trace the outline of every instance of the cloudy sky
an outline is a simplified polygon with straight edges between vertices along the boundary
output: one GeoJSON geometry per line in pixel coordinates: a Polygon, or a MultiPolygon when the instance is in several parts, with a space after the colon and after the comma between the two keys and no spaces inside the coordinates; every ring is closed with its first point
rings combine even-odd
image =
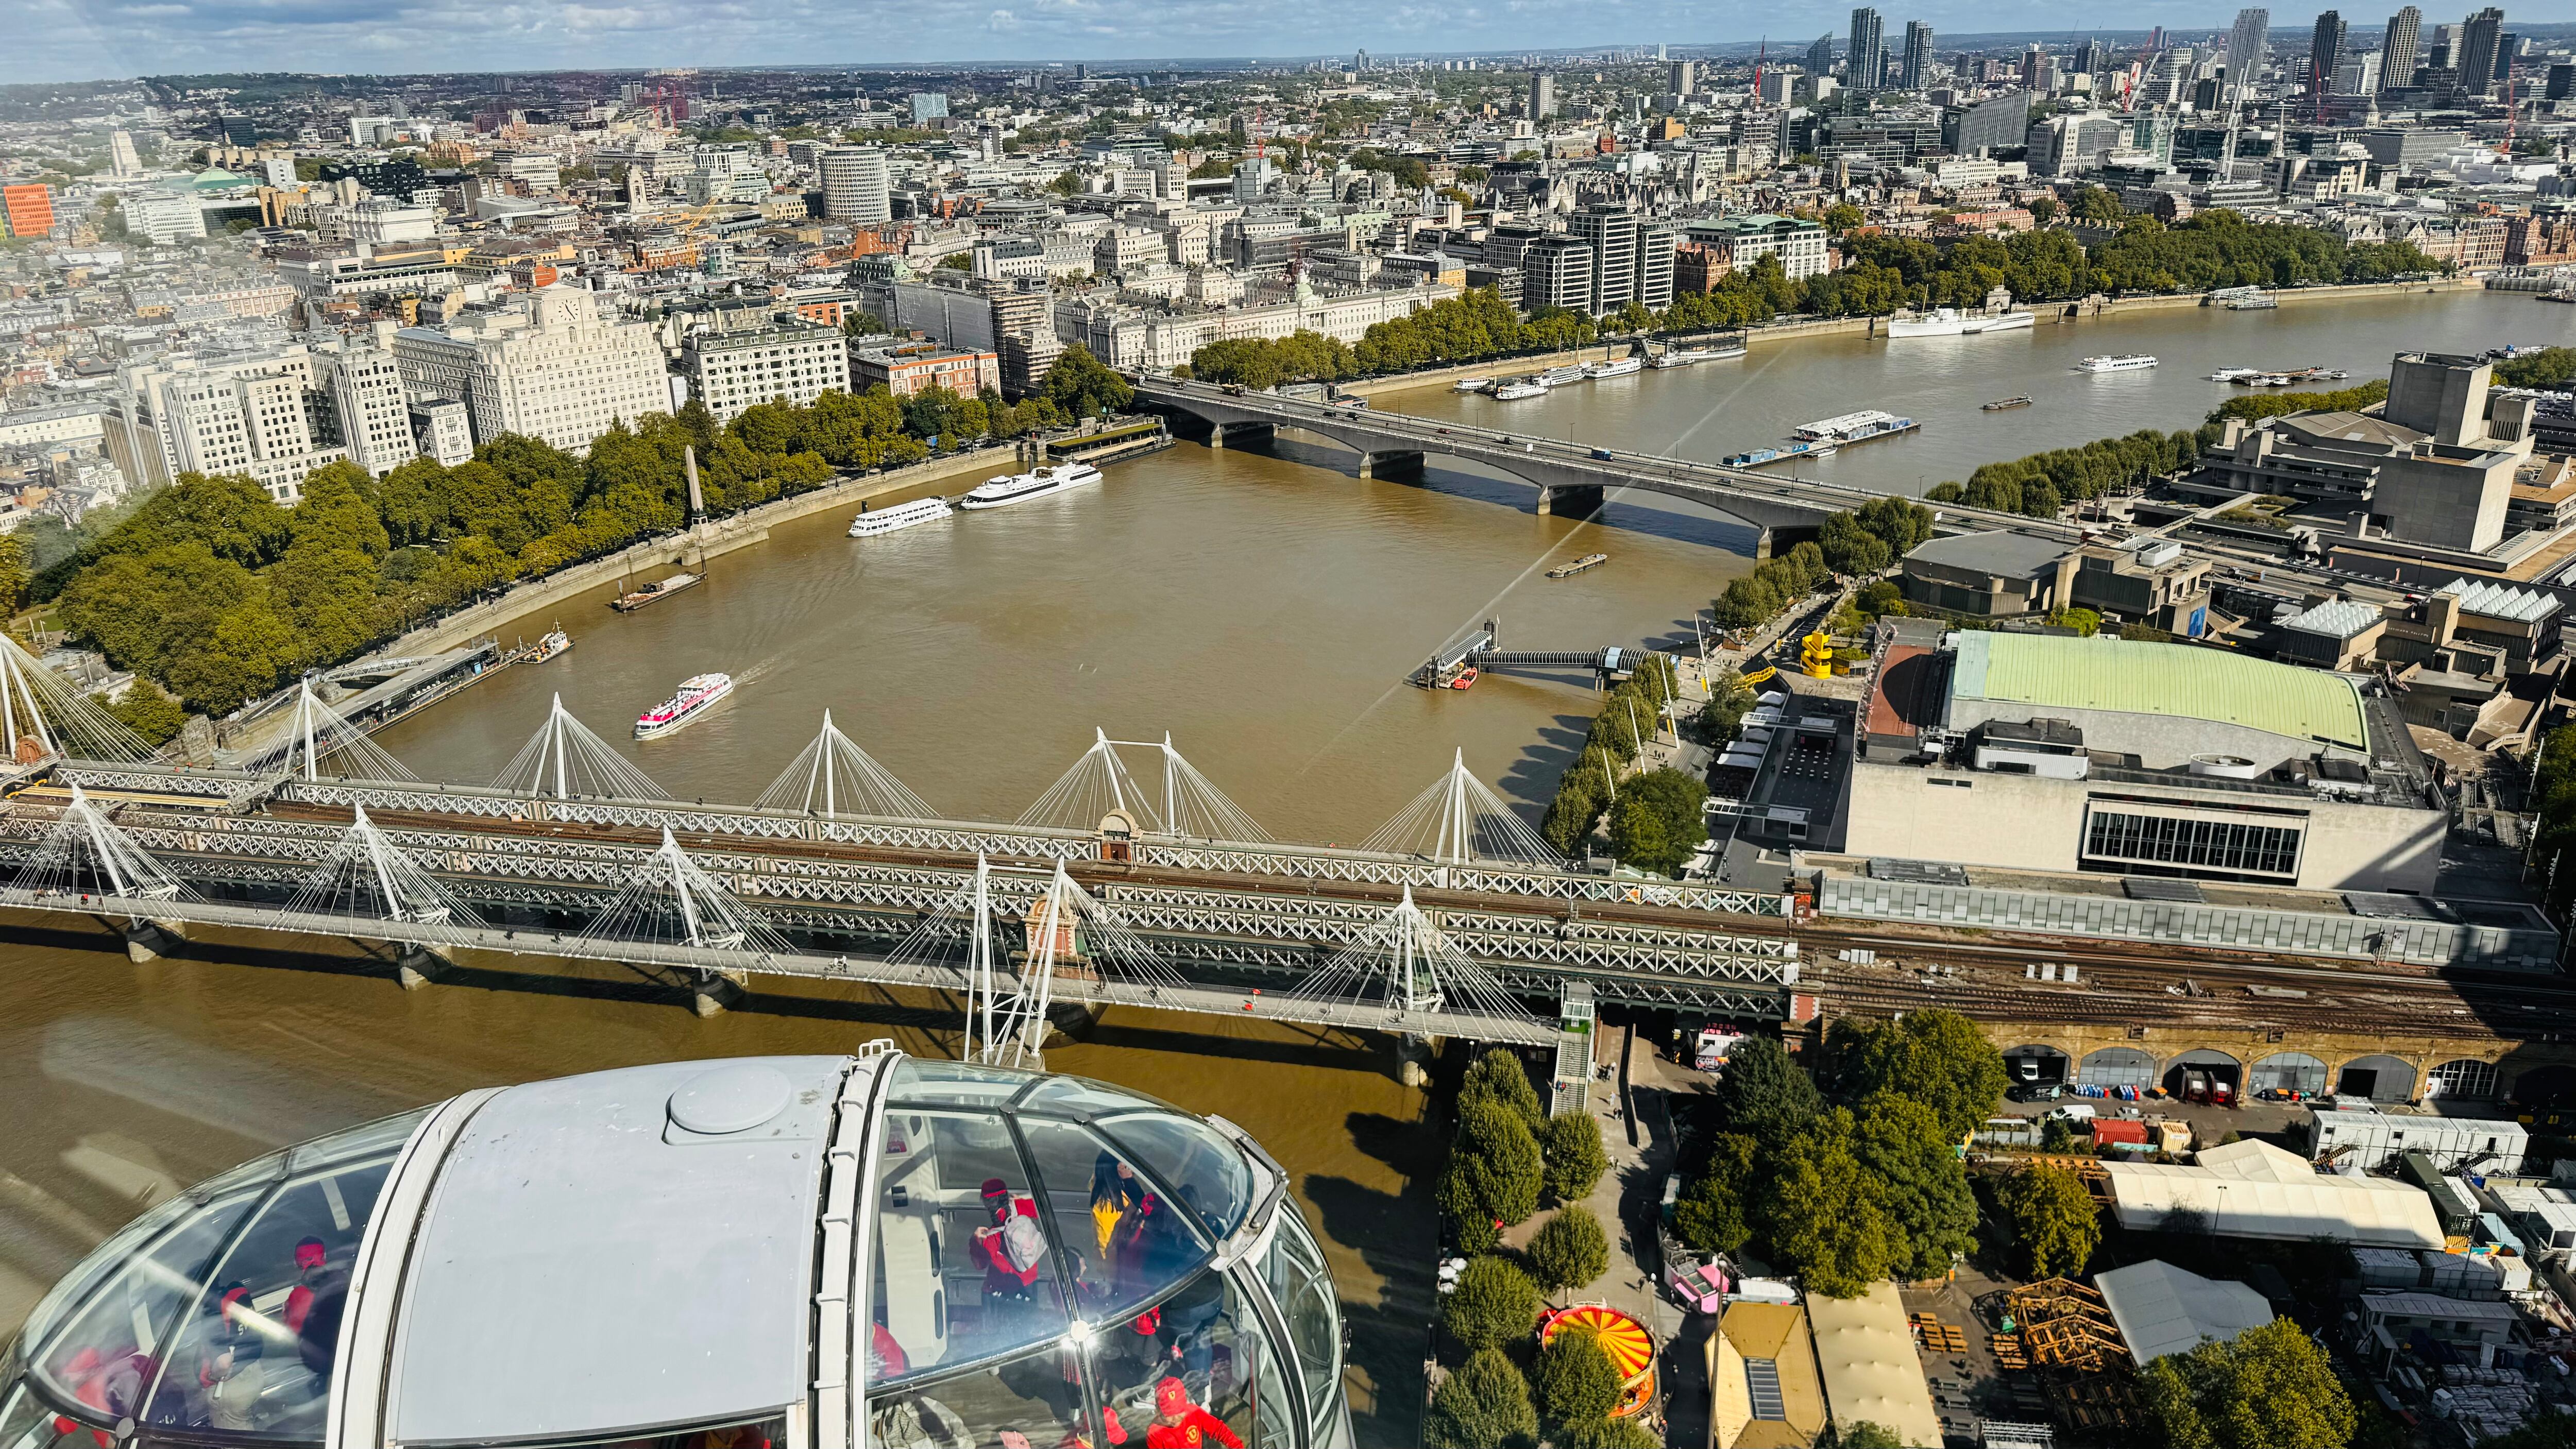
{"type": "MultiPolygon", "coordinates": [[[[1265,0],[626,0],[5,0],[10,34],[0,53],[0,83],[215,71],[390,72],[1215,56],[1295,56],[1327,51],[1449,51],[1776,39],[1801,41],[1848,26],[1849,4],[1682,3],[1663,0],[1308,0],[1291,8],[1265,0]]],[[[1891,33],[1918,16],[1944,31],[2062,30],[2072,25],[2205,27],[2227,24],[2233,2],[2079,8],[2036,0],[1936,0],[1918,7],[1880,1],[1891,33]]],[[[2274,26],[2307,24],[2277,12],[2274,26]]]]}

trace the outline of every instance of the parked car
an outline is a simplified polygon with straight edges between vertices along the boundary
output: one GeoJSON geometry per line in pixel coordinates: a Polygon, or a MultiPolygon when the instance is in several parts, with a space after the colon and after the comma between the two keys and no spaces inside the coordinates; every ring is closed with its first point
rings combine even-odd
{"type": "Polygon", "coordinates": [[[2007,1091],[2007,1099],[2018,1102],[2040,1102],[2055,1101],[2065,1094],[2061,1083],[2026,1081],[2013,1084],[2007,1091]]]}

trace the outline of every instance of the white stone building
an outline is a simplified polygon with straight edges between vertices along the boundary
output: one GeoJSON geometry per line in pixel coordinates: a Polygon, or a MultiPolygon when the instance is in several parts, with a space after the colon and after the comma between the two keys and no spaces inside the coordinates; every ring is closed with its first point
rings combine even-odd
{"type": "Polygon", "coordinates": [[[545,289],[511,310],[470,314],[443,328],[409,327],[396,334],[391,348],[411,391],[466,402],[478,444],[512,432],[578,453],[613,424],[670,409],[663,354],[650,324],[616,322],[600,315],[589,292],[559,286],[545,289]]]}

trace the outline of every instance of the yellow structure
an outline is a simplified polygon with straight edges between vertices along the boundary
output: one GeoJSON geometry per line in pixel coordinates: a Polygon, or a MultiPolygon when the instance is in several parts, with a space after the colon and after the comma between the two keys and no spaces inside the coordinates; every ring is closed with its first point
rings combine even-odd
{"type": "Polygon", "coordinates": [[[1833,640],[1829,634],[1820,631],[1807,635],[1802,641],[1801,666],[1810,677],[1821,678],[1829,677],[1836,672],[1833,640]]]}
{"type": "Polygon", "coordinates": [[[1708,1359],[1715,1449],[1808,1449],[1827,1427],[1827,1411],[1805,1309],[1799,1305],[1739,1301],[1728,1305],[1709,1341],[1708,1359]]]}

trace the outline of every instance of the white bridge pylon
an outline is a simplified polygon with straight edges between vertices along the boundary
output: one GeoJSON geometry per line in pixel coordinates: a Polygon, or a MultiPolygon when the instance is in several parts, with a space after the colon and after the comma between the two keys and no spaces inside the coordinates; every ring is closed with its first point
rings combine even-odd
{"type": "Polygon", "coordinates": [[[1464,864],[1489,859],[1562,870],[1566,858],[1518,816],[1509,804],[1466,769],[1460,748],[1450,769],[1364,842],[1362,849],[1420,856],[1445,863],[1464,864]]]}
{"type": "Polygon", "coordinates": [[[1004,1066],[1038,1065],[1061,981],[1079,984],[1068,996],[1087,997],[1092,984],[1184,992],[1190,985],[1164,956],[1121,918],[1115,907],[1098,899],[1072,879],[1060,860],[1043,881],[1024,874],[999,875],[981,854],[973,878],[925,916],[887,956],[890,962],[914,966],[943,966],[955,972],[968,997],[963,1059],[1004,1066]]]}
{"type": "Polygon", "coordinates": [[[309,781],[319,780],[322,760],[337,758],[341,766],[335,773],[365,779],[409,782],[417,779],[401,762],[367,738],[367,734],[315,694],[310,677],[300,680],[285,742],[274,751],[274,771],[309,781]]]}
{"type": "Polygon", "coordinates": [[[925,820],[939,819],[938,813],[834,725],[829,709],[824,712],[821,732],[755,802],[757,808],[793,810],[826,818],[849,815],[925,820]]]}
{"type": "Polygon", "coordinates": [[[661,845],[642,861],[615,898],[577,939],[600,954],[611,955],[618,944],[641,943],[711,952],[788,955],[792,949],[758,912],[739,900],[680,847],[669,828],[664,827],[661,845]]]}
{"type": "Polygon", "coordinates": [[[1537,1021],[1485,968],[1470,959],[1415,902],[1408,884],[1398,905],[1354,942],[1335,952],[1325,963],[1280,994],[1285,997],[1349,1008],[1377,1007],[1410,1016],[1438,1014],[1488,1018],[1521,1025],[1537,1021]]]}
{"type": "Polygon", "coordinates": [[[386,838],[360,805],[351,825],[328,855],[303,879],[285,909],[288,913],[340,917],[355,925],[390,922],[454,929],[454,942],[463,942],[468,929],[482,927],[483,921],[445,886],[386,838]]]}
{"type": "Polygon", "coordinates": [[[23,742],[32,741],[41,754],[117,762],[137,762],[151,757],[152,748],[75,686],[46,668],[17,641],[0,632],[0,758],[15,759],[23,742]]]}
{"type": "Polygon", "coordinates": [[[552,699],[546,720],[490,784],[496,789],[542,798],[565,799],[596,797],[649,801],[669,798],[661,787],[569,712],[557,693],[552,699]]]}
{"type": "Polygon", "coordinates": [[[40,896],[91,896],[169,900],[196,900],[196,894],[116,825],[74,784],[69,802],[35,853],[13,882],[14,891],[40,896]]]}
{"type": "Polygon", "coordinates": [[[1162,835],[1266,844],[1272,839],[1255,820],[1177,752],[1167,731],[1160,741],[1114,741],[1096,727],[1095,742],[1016,822],[1091,832],[1114,810],[1162,835]],[[1160,810],[1128,771],[1118,752],[1121,748],[1158,750],[1162,771],[1160,810]]]}

